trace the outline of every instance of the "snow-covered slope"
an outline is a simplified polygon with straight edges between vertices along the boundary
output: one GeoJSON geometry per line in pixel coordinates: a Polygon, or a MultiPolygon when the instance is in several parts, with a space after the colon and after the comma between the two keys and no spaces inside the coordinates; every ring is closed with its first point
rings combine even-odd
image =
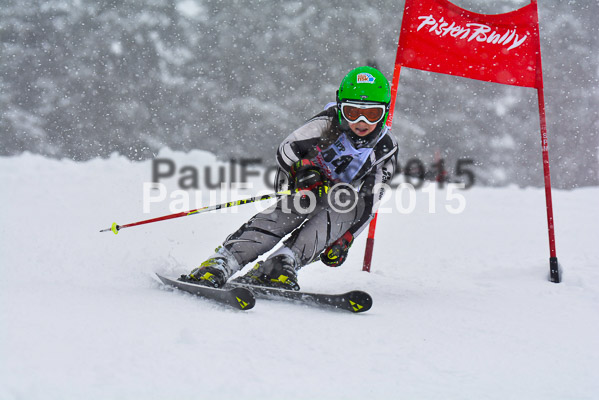
{"type": "MultiPolygon", "coordinates": [[[[564,267],[564,283],[548,283],[548,251],[543,189],[477,188],[460,192],[466,201],[464,211],[454,216],[445,209],[458,203],[447,199],[447,190],[434,190],[435,203],[430,204],[431,192],[417,191],[413,213],[400,213],[392,201],[386,205],[393,211],[379,216],[373,270],[370,274],[360,271],[365,238],[359,237],[346,264],[335,269],[314,263],[300,272],[300,283],[305,290],[337,291],[358,288],[371,292],[375,304],[369,313],[355,315],[272,301],[260,301],[250,312],[239,312],[187,295],[163,289],[151,276],[154,271],[177,276],[203,261],[222,240],[256,211],[250,204],[227,213],[206,214],[126,229],[117,235],[97,232],[114,222],[127,223],[178,211],[174,199],[151,205],[151,213],[143,214],[143,183],[151,180],[151,162],[132,163],[120,157],[81,163],[50,160],[29,154],[0,160],[1,207],[0,212],[0,399],[494,399],[591,399],[599,396],[599,229],[598,188],[553,192],[558,256],[564,267]]],[[[218,166],[213,156],[199,151],[186,154],[165,151],[159,156],[175,161],[178,169],[188,164],[202,172],[206,165],[218,166]]],[[[178,175],[165,182],[169,195],[176,193],[178,175]]],[[[268,189],[258,178],[249,194],[268,189]]],[[[203,187],[198,199],[208,202],[210,195],[203,187]]],[[[408,204],[408,193],[404,191],[402,205],[408,204]]]]}

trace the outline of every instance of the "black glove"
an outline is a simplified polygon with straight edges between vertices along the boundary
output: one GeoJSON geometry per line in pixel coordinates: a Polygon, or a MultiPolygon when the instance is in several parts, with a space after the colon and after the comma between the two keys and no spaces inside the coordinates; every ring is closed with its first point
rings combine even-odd
{"type": "Polygon", "coordinates": [[[353,236],[348,230],[344,235],[331,244],[320,256],[322,262],[328,266],[333,267],[338,267],[344,262],[347,257],[349,249],[353,242],[353,236]]]}
{"type": "Polygon", "coordinates": [[[326,177],[319,167],[315,165],[311,160],[303,159],[296,162],[291,168],[291,176],[294,181],[294,187],[297,192],[307,191],[311,191],[318,197],[322,197],[328,190],[328,181],[326,177]]]}

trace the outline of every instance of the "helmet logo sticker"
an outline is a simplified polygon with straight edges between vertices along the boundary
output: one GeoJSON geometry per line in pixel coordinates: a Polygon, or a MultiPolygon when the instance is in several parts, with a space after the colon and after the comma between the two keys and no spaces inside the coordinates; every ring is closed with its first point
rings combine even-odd
{"type": "Polygon", "coordinates": [[[369,73],[363,72],[364,73],[359,73],[357,76],[357,83],[369,83],[373,84],[375,80],[374,76],[369,73]]]}

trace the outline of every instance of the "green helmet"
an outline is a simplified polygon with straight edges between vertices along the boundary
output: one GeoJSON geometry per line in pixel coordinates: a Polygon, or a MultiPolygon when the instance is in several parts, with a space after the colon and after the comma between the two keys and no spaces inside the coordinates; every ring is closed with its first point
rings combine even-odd
{"type": "Polygon", "coordinates": [[[391,98],[390,87],[389,83],[383,74],[375,68],[367,66],[363,66],[355,69],[349,72],[342,81],[338,93],[338,99],[341,101],[348,100],[373,102],[389,104],[391,98]]]}
{"type": "MultiPolygon", "coordinates": [[[[363,66],[350,71],[343,79],[337,93],[337,104],[339,112],[339,121],[342,122],[341,107],[341,103],[345,101],[369,102],[380,103],[389,105],[391,99],[390,86],[389,82],[383,74],[375,68],[367,66],[363,66]]],[[[388,106],[383,123],[386,123],[388,115],[388,106]]]]}

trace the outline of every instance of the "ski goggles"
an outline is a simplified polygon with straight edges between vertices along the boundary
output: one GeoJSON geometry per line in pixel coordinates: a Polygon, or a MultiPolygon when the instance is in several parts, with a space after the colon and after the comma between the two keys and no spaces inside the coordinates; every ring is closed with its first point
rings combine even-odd
{"type": "Polygon", "coordinates": [[[351,123],[356,123],[360,121],[363,121],[369,124],[375,124],[382,120],[386,113],[386,105],[382,104],[362,103],[354,103],[342,102],[340,107],[342,116],[351,123]]]}

